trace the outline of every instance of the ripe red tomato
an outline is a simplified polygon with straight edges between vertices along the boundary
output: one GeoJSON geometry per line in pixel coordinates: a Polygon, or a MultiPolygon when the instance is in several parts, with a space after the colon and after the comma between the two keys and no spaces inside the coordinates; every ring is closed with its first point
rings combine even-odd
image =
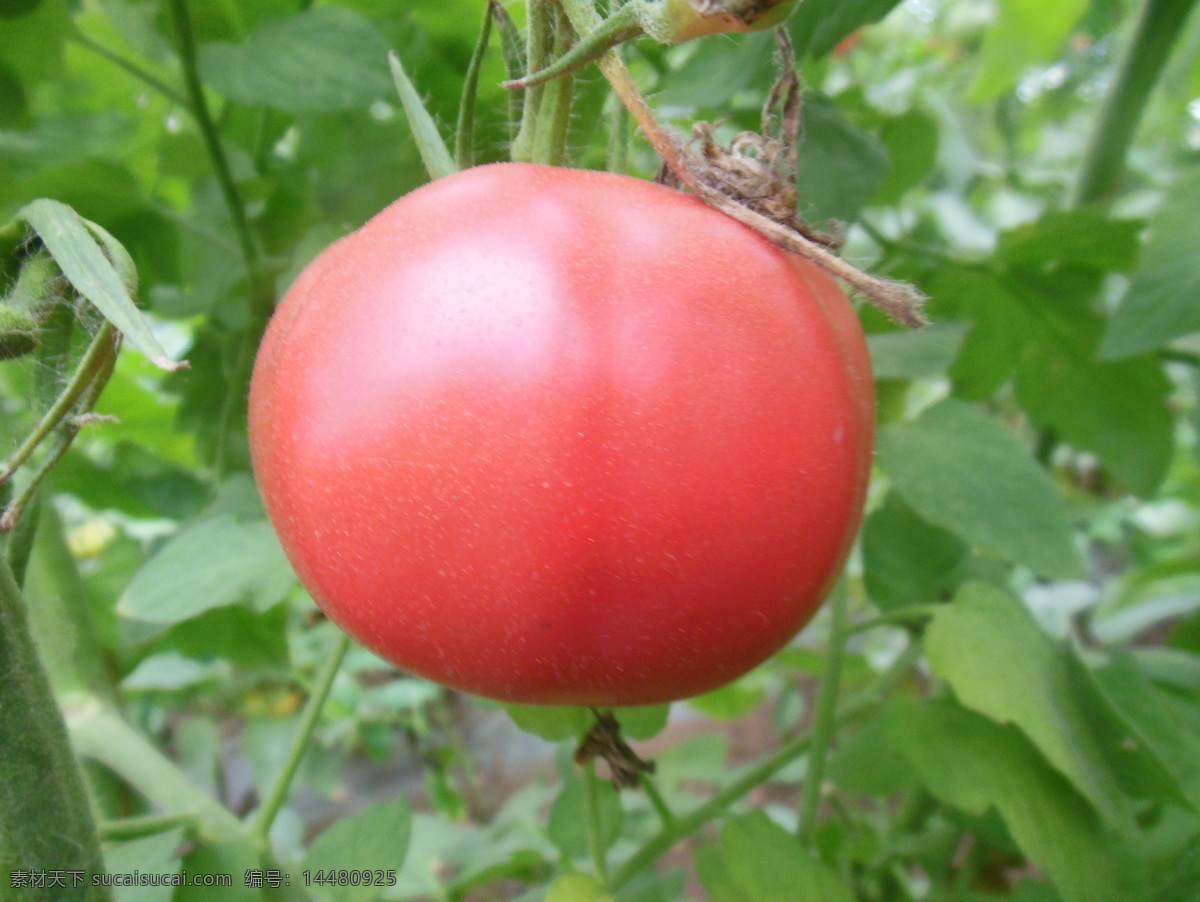
{"type": "Polygon", "coordinates": [[[658,703],[711,690],[749,670],[784,645],[812,615],[837,574],[859,522],[871,453],[874,395],[865,343],[852,307],[830,277],[689,195],[627,176],[524,164],[497,164],[464,171],[412,192],[318,256],[290,288],[266,333],[252,378],[250,424],[254,466],[270,517],[300,578],[326,613],[355,638],[401,667],[446,685],[509,701],[607,706],[658,703]]]}

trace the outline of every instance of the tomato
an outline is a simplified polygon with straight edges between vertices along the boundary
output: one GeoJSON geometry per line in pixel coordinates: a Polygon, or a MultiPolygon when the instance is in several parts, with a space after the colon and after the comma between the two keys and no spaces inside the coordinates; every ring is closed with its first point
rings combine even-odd
{"type": "Polygon", "coordinates": [[[834,280],[693,197],[637,178],[507,162],[463,171],[408,194],[318,256],[291,286],[269,326],[255,365],[250,400],[252,460],[269,516],[303,584],[327,614],[353,637],[400,667],[452,687],[507,701],[605,706],[659,703],[708,691],[746,672],[784,645],[811,617],[838,573],[860,519],[871,454],[873,399],[869,361],[858,319],[834,280]]]}

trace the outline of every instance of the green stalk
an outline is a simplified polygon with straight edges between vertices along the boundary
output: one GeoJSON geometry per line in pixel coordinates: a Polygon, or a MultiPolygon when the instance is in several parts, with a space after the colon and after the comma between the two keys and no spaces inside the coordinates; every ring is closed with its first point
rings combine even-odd
{"type": "Polygon", "coordinates": [[[215,173],[237,234],[239,246],[252,290],[252,301],[257,311],[269,313],[274,299],[262,285],[260,258],[241,196],[236,184],[216,126],[205,97],[199,71],[187,0],[169,0],[168,5],[176,29],[189,109],[199,125],[205,146],[214,167],[215,173]]]}
{"type": "MultiPolygon", "coordinates": [[[[791,739],[709,800],[674,821],[672,826],[663,828],[629,857],[613,876],[608,888],[615,891],[639,874],[679,841],[695,832],[724,812],[745,795],[766,781],[810,748],[812,734],[802,734],[791,739]]],[[[888,668],[871,683],[843,705],[834,721],[839,726],[851,722],[879,705],[920,656],[921,644],[914,639],[888,668]]]]}
{"type": "Polygon", "coordinates": [[[102,763],[139,792],[166,816],[186,816],[192,819],[198,838],[211,842],[246,842],[246,828],[233,814],[213,799],[167,758],[140,732],[127,723],[113,707],[89,692],[64,697],[64,712],[74,745],[80,755],[102,763]]]}
{"type": "MultiPolygon", "coordinates": [[[[559,77],[545,87],[538,113],[532,156],[534,162],[552,165],[561,165],[565,159],[574,89],[574,79],[572,75],[566,74],[559,77]]],[[[556,10],[554,52],[559,55],[570,48],[574,35],[572,27],[564,14],[556,10]]]]}
{"type": "MultiPolygon", "coordinates": [[[[9,874],[15,870],[78,870],[84,872],[86,885],[75,898],[92,902],[112,899],[106,888],[90,886],[92,875],[103,872],[103,862],[96,829],[81,775],[47,675],[37,655],[29,624],[25,602],[6,558],[0,554],[0,713],[0,848],[0,873],[9,874]]],[[[54,889],[29,893],[21,898],[49,901],[59,897],[54,889]]]]}
{"type": "Polygon", "coordinates": [[[74,41],[103,57],[160,94],[169,101],[180,106],[188,106],[187,98],[149,72],[83,33],[77,30],[70,36],[74,41]]]}
{"type": "Polygon", "coordinates": [[[194,830],[196,825],[195,818],[187,814],[176,814],[172,815],[153,815],[123,819],[101,823],[99,827],[100,836],[107,842],[131,840],[153,835],[181,827],[185,828],[190,832],[194,830]]]}
{"type": "Polygon", "coordinates": [[[115,350],[116,328],[106,320],[93,339],[71,378],[54,403],[14,453],[0,473],[0,484],[6,482],[33,453],[43,440],[64,421],[74,406],[98,375],[115,362],[115,350]]]}
{"type": "Polygon", "coordinates": [[[607,864],[603,840],[598,795],[598,779],[593,761],[588,761],[583,767],[584,772],[588,843],[596,879],[603,885],[608,885],[607,864]]]}
{"type": "Polygon", "coordinates": [[[799,838],[810,845],[818,819],[825,769],[829,748],[836,727],[837,707],[846,642],[848,637],[847,628],[848,593],[843,589],[834,592],[830,605],[832,623],[815,715],[812,739],[798,825],[799,838]]]}
{"type": "Polygon", "coordinates": [[[1197,0],[1146,0],[1131,40],[1119,65],[1116,76],[1087,149],[1072,201],[1074,207],[1111,201],[1116,193],[1124,170],[1126,158],[1145,110],[1149,96],[1169,58],[1171,50],[1197,0]]]}
{"type": "Polygon", "coordinates": [[[269,832],[279,811],[287,800],[293,778],[298,769],[336,675],[349,646],[349,636],[340,634],[318,677],[317,682],[307,702],[287,757],[264,801],[255,816],[250,829],[252,839],[261,850],[267,848],[269,832]]]}
{"type": "Polygon", "coordinates": [[[494,0],[489,0],[485,13],[479,37],[467,70],[462,96],[460,101],[455,140],[455,158],[458,168],[465,169],[474,165],[475,109],[480,73],[485,53],[487,49],[492,27],[494,0]]]}
{"type": "Polygon", "coordinates": [[[606,167],[608,171],[627,175],[629,165],[630,127],[630,118],[627,109],[614,97],[610,97],[610,107],[608,111],[608,135],[606,167]]]}
{"type": "MultiPolygon", "coordinates": [[[[554,26],[557,10],[551,0],[529,0],[527,12],[527,29],[526,56],[527,74],[535,72],[545,67],[551,56],[554,40],[554,26]]],[[[520,127],[512,145],[510,155],[514,161],[531,161],[538,130],[543,97],[545,90],[544,86],[537,86],[527,91],[525,96],[520,127]]]]}

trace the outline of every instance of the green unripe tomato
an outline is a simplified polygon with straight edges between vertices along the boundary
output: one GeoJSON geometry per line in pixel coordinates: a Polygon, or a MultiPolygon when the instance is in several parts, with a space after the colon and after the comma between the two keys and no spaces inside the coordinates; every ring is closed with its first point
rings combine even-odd
{"type": "Polygon", "coordinates": [[[666,0],[653,6],[661,7],[661,11],[643,21],[643,25],[648,35],[664,43],[680,42],[713,34],[755,31],[775,26],[787,16],[794,4],[794,0],[666,0]]]}

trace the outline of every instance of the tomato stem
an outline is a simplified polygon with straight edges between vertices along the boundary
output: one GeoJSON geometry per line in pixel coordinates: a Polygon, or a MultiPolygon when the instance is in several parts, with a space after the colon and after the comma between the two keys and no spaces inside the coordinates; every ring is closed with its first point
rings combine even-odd
{"type": "MultiPolygon", "coordinates": [[[[527,4],[526,72],[531,73],[539,70],[545,66],[551,55],[554,39],[554,23],[558,8],[548,0],[532,0],[527,4]]],[[[513,161],[532,162],[537,129],[540,125],[540,114],[545,87],[537,84],[525,93],[521,123],[511,148],[511,157],[513,161]]]]}
{"type": "Polygon", "coordinates": [[[6,556],[0,553],[0,658],[4,672],[0,684],[0,747],[5,751],[0,757],[0,866],[47,871],[69,869],[85,872],[88,887],[79,898],[87,900],[107,900],[112,897],[105,888],[91,886],[91,876],[103,871],[103,860],[83,778],[72,749],[62,715],[56,703],[48,675],[39,658],[30,627],[26,603],[6,556]]]}
{"type": "MultiPolygon", "coordinates": [[[[741,798],[766,781],[810,748],[812,733],[805,733],[792,738],[706,802],[676,819],[672,827],[664,827],[640,847],[613,875],[609,885],[609,890],[617,890],[646,869],[660,856],[682,839],[690,835],[721,814],[741,798]]],[[[880,674],[867,686],[844,703],[837,712],[835,724],[840,726],[851,722],[877,707],[920,657],[923,645],[914,638],[885,671],[880,674]]]]}
{"type": "MultiPolygon", "coordinates": [[[[539,111],[532,156],[534,162],[560,166],[565,158],[574,88],[574,78],[570,74],[561,76],[545,87],[539,111]]],[[[556,8],[555,13],[555,27],[554,50],[555,54],[564,52],[570,47],[575,33],[566,17],[556,8]]]]}
{"type": "Polygon", "coordinates": [[[474,165],[475,110],[478,85],[483,59],[489,42],[494,15],[495,0],[489,0],[484,16],[479,36],[467,70],[460,102],[455,137],[455,158],[458,168],[465,169],[474,165]]]}
{"type": "Polygon", "coordinates": [[[1124,163],[1145,109],[1150,94],[1170,57],[1170,52],[1195,4],[1195,0],[1146,0],[1132,37],[1127,47],[1093,135],[1089,143],[1075,189],[1072,207],[1110,200],[1116,190],[1124,168],[1124,163]]]}
{"type": "Polygon", "coordinates": [[[47,473],[68,449],[113,372],[120,343],[120,334],[112,323],[106,320],[97,332],[70,380],[51,407],[18,448],[0,473],[0,484],[4,484],[51,433],[57,431],[56,439],[28,482],[0,516],[0,533],[12,529],[47,473]]]}
{"type": "Polygon", "coordinates": [[[811,844],[818,819],[828,752],[836,727],[837,707],[846,642],[848,637],[848,593],[843,586],[836,589],[829,603],[831,623],[825,662],[816,707],[810,750],[798,825],[798,834],[804,842],[811,844]]]}
{"type": "Polygon", "coordinates": [[[293,778],[298,769],[332,685],[350,644],[349,636],[340,633],[320,672],[305,707],[287,756],[251,825],[251,837],[261,850],[267,850],[269,832],[279,811],[287,800],[293,778]]]}
{"type": "Polygon", "coordinates": [[[585,799],[587,819],[587,833],[589,850],[591,855],[596,878],[601,884],[607,887],[608,881],[608,874],[599,804],[599,779],[596,773],[594,761],[589,761],[583,765],[585,785],[585,799]]]}

